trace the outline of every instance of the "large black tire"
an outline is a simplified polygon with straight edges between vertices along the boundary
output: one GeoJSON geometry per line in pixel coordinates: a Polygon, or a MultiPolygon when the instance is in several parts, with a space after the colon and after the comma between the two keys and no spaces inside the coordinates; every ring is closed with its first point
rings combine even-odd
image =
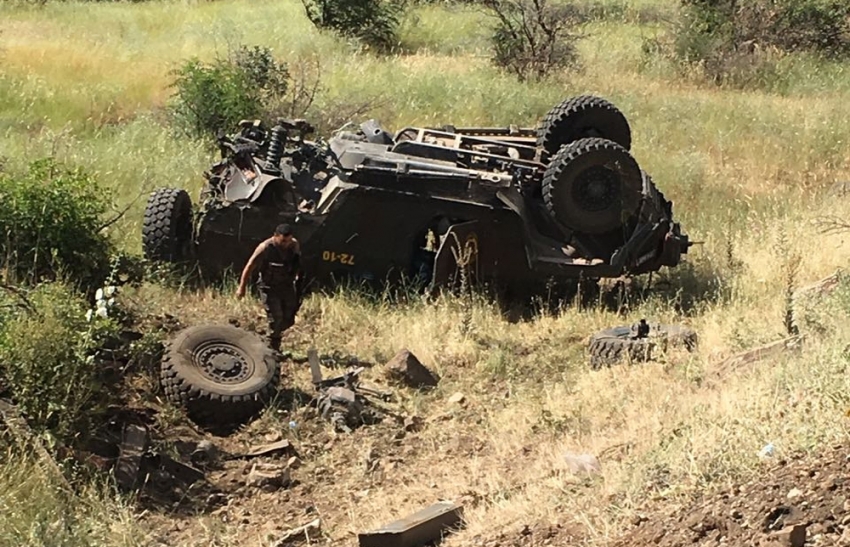
{"type": "Polygon", "coordinates": [[[560,223],[576,231],[588,234],[606,233],[623,225],[634,215],[640,205],[643,188],[643,181],[640,167],[628,151],[613,141],[599,138],[588,138],[575,141],[561,148],[545,170],[542,185],[542,191],[544,202],[550,214],[560,223]]]}
{"type": "Polygon", "coordinates": [[[273,398],[279,384],[280,368],[276,353],[257,335],[230,325],[200,325],[181,330],[167,345],[161,364],[160,378],[167,400],[184,408],[191,419],[200,425],[224,426],[243,422],[256,414],[273,398]]]}
{"type": "Polygon", "coordinates": [[[635,338],[633,328],[629,326],[620,326],[606,329],[595,334],[591,337],[589,347],[591,368],[596,369],[617,364],[624,361],[631,362],[644,362],[652,359],[652,352],[659,347],[663,350],[673,347],[682,347],[689,351],[693,351],[697,347],[698,339],[696,332],[690,328],[679,325],[663,324],[650,325],[649,335],[645,338],[635,338]]]}
{"type": "Polygon", "coordinates": [[[552,108],[543,119],[537,130],[537,146],[543,149],[547,156],[552,156],[563,146],[581,138],[599,137],[614,141],[627,150],[631,148],[631,130],[627,119],[619,109],[607,100],[594,96],[583,95],[568,99],[552,108]]]}
{"type": "Polygon", "coordinates": [[[151,193],[144,214],[144,222],[142,231],[143,251],[146,258],[155,261],[178,262],[189,258],[192,239],[192,206],[191,199],[185,190],[172,188],[161,188],[151,193]]]}

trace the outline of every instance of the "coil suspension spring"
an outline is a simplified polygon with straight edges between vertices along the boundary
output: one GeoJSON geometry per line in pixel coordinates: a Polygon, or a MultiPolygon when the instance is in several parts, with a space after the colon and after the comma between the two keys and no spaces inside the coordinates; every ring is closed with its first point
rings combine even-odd
{"type": "Polygon", "coordinates": [[[273,168],[277,169],[281,160],[282,155],[286,129],[279,124],[272,128],[270,142],[267,154],[266,161],[273,168]]]}

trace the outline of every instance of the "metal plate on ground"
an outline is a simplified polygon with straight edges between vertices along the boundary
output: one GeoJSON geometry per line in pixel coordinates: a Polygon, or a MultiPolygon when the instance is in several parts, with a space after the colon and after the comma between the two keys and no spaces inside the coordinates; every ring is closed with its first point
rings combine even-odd
{"type": "Polygon", "coordinates": [[[452,502],[445,501],[433,504],[415,513],[404,518],[390,523],[376,530],[359,534],[359,547],[418,547],[441,539],[442,534],[448,529],[459,525],[462,519],[462,507],[452,502]]]}

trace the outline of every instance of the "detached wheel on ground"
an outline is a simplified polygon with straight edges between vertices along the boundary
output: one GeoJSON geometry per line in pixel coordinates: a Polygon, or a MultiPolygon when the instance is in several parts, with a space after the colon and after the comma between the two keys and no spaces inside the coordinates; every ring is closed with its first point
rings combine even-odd
{"type": "Polygon", "coordinates": [[[659,349],[663,352],[672,347],[680,347],[693,352],[697,346],[698,338],[697,333],[688,327],[672,324],[651,324],[642,319],[639,323],[629,326],[619,326],[603,330],[592,336],[589,345],[590,361],[591,367],[595,369],[618,364],[622,362],[645,362],[651,359],[654,350],[659,349]]]}
{"type": "Polygon", "coordinates": [[[185,190],[172,188],[162,188],[151,193],[145,209],[142,233],[144,256],[150,260],[170,262],[178,262],[189,258],[192,237],[192,207],[191,198],[185,190]]]}
{"type": "Polygon", "coordinates": [[[595,137],[607,139],[617,143],[625,149],[630,151],[631,141],[631,131],[627,119],[619,109],[607,100],[595,96],[583,95],[565,100],[551,109],[542,120],[537,130],[537,146],[543,149],[546,155],[551,156],[557,153],[561,147],[578,139],[595,137]]]}
{"type": "Polygon", "coordinates": [[[167,344],[161,365],[161,382],[167,399],[185,409],[190,419],[203,426],[224,426],[241,423],[255,416],[275,395],[280,377],[280,369],[276,354],[259,336],[230,325],[201,325],[182,330],[167,344]]]}
{"type": "Polygon", "coordinates": [[[628,151],[615,142],[600,138],[585,138],[573,142],[560,149],[545,170],[542,185],[542,191],[544,202],[549,212],[558,222],[576,231],[588,234],[606,233],[623,225],[636,213],[640,205],[643,191],[643,181],[640,167],[628,151]]]}

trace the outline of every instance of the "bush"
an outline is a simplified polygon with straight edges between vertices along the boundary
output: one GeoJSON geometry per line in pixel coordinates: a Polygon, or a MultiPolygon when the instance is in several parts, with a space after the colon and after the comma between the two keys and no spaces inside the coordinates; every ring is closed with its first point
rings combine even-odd
{"type": "Polygon", "coordinates": [[[16,404],[24,411],[30,424],[36,431],[47,434],[64,443],[70,442],[81,432],[90,432],[110,398],[111,390],[101,388],[101,351],[117,336],[118,324],[107,315],[109,311],[87,313],[87,302],[68,287],[59,283],[47,283],[36,288],[18,302],[17,310],[0,325],[0,370],[16,404]]]}
{"type": "Polygon", "coordinates": [[[580,12],[573,5],[550,4],[545,0],[481,0],[481,3],[497,20],[491,39],[493,54],[492,60],[496,66],[513,74],[521,81],[544,78],[554,70],[561,69],[574,65],[577,59],[575,44],[576,38],[572,31],[581,21],[580,12]]]}
{"type": "Polygon", "coordinates": [[[398,44],[398,27],[406,5],[398,0],[302,0],[308,18],[317,28],[331,30],[342,36],[354,39],[366,46],[382,53],[391,52],[398,44]]]}
{"type": "Polygon", "coordinates": [[[103,232],[104,216],[108,209],[109,194],[95,182],[93,177],[82,170],[66,168],[49,157],[31,163],[27,172],[20,176],[0,171],[0,270],[10,282],[20,281],[35,283],[46,279],[51,280],[63,275],[85,286],[99,286],[109,273],[109,258],[114,246],[103,232]]]}
{"type": "Polygon", "coordinates": [[[217,58],[211,63],[204,63],[197,58],[191,58],[173,72],[175,79],[171,85],[177,89],[170,108],[177,127],[190,136],[204,138],[232,131],[241,119],[270,118],[280,109],[290,84],[290,74],[286,63],[278,62],[268,48],[239,46],[224,58],[217,58]]]}
{"type": "Polygon", "coordinates": [[[773,72],[776,59],[787,53],[806,51],[830,57],[840,57],[850,55],[850,4],[843,0],[683,0],[683,16],[675,28],[671,47],[675,58],[687,65],[700,65],[708,77],[719,83],[750,83],[755,75],[768,76],[773,72]]]}

